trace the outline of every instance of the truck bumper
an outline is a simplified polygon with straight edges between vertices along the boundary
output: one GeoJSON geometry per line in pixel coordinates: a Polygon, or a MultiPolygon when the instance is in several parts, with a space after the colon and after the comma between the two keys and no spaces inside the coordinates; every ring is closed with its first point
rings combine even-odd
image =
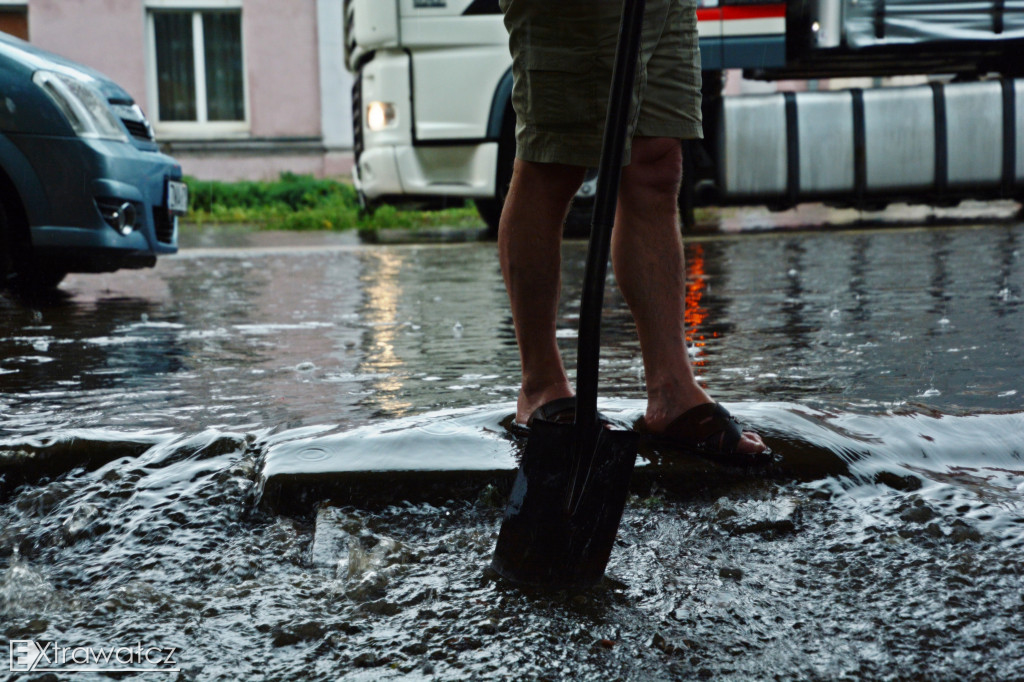
{"type": "Polygon", "coordinates": [[[357,161],[353,174],[356,188],[371,202],[403,194],[406,198],[425,197],[440,197],[487,198],[495,196],[495,172],[498,156],[498,141],[444,146],[382,146],[364,150],[357,161]]]}

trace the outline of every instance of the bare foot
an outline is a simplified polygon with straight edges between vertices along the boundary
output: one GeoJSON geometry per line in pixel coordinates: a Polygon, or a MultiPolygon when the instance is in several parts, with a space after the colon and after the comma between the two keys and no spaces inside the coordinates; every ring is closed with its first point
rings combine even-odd
{"type": "Polygon", "coordinates": [[[756,455],[765,452],[768,447],[757,432],[743,431],[739,442],[736,448],[736,452],[742,454],[756,455]]]}
{"type": "Polygon", "coordinates": [[[529,419],[539,407],[555,399],[570,397],[575,394],[567,381],[551,385],[539,390],[528,393],[525,388],[521,388],[519,394],[517,402],[516,421],[522,425],[526,425],[529,419]]]}

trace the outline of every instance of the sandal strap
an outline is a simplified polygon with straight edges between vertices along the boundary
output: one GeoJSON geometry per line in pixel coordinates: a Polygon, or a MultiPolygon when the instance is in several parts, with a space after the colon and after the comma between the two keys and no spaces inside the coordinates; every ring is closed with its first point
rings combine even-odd
{"type": "Polygon", "coordinates": [[[724,455],[733,455],[742,437],[742,431],[738,422],[720,403],[704,403],[688,410],[670,423],[662,435],[702,450],[724,455]]]}
{"type": "MultiPolygon", "coordinates": [[[[526,426],[529,427],[536,418],[549,422],[560,424],[571,424],[575,423],[576,407],[576,396],[555,399],[544,404],[535,410],[528,420],[526,426]]],[[[597,412],[597,418],[600,423],[608,424],[609,420],[603,413],[597,412]]]]}
{"type": "Polygon", "coordinates": [[[527,427],[536,419],[541,419],[545,421],[557,423],[565,423],[572,424],[575,418],[576,402],[575,395],[570,397],[560,398],[550,401],[542,405],[535,410],[527,421],[527,427]]]}

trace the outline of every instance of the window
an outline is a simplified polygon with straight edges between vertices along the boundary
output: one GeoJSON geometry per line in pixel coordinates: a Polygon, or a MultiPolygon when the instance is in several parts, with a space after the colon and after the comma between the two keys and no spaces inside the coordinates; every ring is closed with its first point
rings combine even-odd
{"type": "Polygon", "coordinates": [[[155,101],[150,108],[157,112],[156,125],[165,131],[204,134],[246,130],[246,106],[240,9],[231,8],[199,9],[180,9],[167,2],[168,7],[153,7],[150,1],[151,77],[155,85],[155,101]]]}
{"type": "Polygon", "coordinates": [[[28,41],[27,2],[6,2],[0,1],[0,31],[14,36],[28,41]]]}

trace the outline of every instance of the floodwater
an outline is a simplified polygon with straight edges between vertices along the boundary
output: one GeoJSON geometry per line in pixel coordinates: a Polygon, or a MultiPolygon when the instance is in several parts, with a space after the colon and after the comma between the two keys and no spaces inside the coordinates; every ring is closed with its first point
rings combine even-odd
{"type": "MultiPolygon", "coordinates": [[[[694,460],[666,464],[659,453],[644,451],[639,472],[671,471],[637,479],[603,585],[582,593],[534,593],[508,587],[486,570],[501,516],[501,481],[420,496],[407,480],[399,496],[267,504],[263,477],[277,453],[342,445],[367,468],[399,447],[439,469],[464,467],[466,451],[513,459],[521,444],[505,429],[517,388],[517,353],[492,244],[365,246],[335,235],[258,235],[234,231],[193,234],[192,246],[148,271],[70,277],[55,296],[28,300],[0,294],[0,640],[34,640],[41,647],[175,647],[172,659],[133,660],[134,666],[180,669],[138,674],[137,679],[224,680],[445,679],[1024,680],[1024,225],[1004,223],[947,227],[726,235],[688,241],[687,322],[695,367],[711,393],[762,432],[781,460],[775,469],[752,476],[694,460]]],[[[627,422],[643,411],[643,371],[631,324],[617,291],[607,296],[602,409],[627,422]]],[[[571,367],[585,243],[565,247],[561,338],[571,367]]],[[[31,673],[10,672],[10,679],[107,679],[108,672],[46,672],[53,648],[31,673]]]]}

